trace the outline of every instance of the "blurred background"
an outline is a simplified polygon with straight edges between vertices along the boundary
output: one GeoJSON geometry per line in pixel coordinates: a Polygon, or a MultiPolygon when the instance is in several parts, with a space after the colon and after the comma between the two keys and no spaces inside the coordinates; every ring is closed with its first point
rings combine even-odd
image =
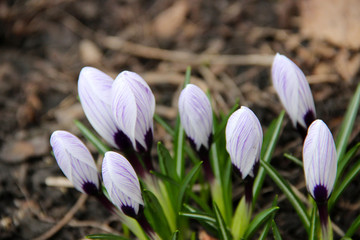
{"type": "MultiPolygon", "coordinates": [[[[336,136],[347,105],[359,82],[360,52],[360,1],[356,0],[270,0],[220,0],[216,1],[196,0],[106,0],[102,1],[78,0],[0,0],[0,239],[79,239],[87,234],[108,232],[115,233],[121,229],[121,224],[93,199],[82,199],[77,191],[68,187],[54,158],[50,155],[49,136],[54,130],[61,129],[80,135],[72,120],[78,119],[88,124],[77,98],[77,79],[82,66],[93,66],[114,77],[123,70],[130,70],[138,73],[147,81],[154,92],[157,104],[156,113],[173,125],[177,113],[177,101],[187,65],[192,67],[192,82],[211,94],[216,114],[225,113],[237,102],[252,108],[265,128],[283,109],[271,85],[270,71],[273,55],[278,52],[291,58],[305,73],[313,91],[318,117],[325,121],[336,136]],[[66,215],[68,219],[60,221],[66,215]]],[[[286,117],[283,132],[272,163],[305,197],[306,193],[302,169],[283,157],[284,151],[301,158],[301,141],[286,117]]],[[[255,210],[256,212],[270,205],[275,194],[279,194],[279,210],[276,220],[284,239],[304,239],[306,234],[291,206],[270,179],[266,179],[263,191],[255,210]]],[[[337,238],[347,228],[360,212],[359,188],[360,180],[358,176],[346,192],[331,215],[337,238]]],[[[155,124],[155,141],[163,141],[171,147],[171,139],[159,125],[155,124]]],[[[360,124],[357,120],[350,140],[351,144],[359,141],[360,124]]],[[[242,193],[234,182],[235,198],[239,199],[242,193]]],[[[194,231],[201,231],[201,227],[194,224],[194,231]]]]}

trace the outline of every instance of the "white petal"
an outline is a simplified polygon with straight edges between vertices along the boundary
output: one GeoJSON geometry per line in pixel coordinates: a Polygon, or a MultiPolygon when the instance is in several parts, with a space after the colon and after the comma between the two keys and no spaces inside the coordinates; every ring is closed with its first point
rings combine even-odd
{"type": "Polygon", "coordinates": [[[81,192],[85,193],[83,187],[84,183],[93,183],[99,189],[99,177],[97,169],[93,158],[91,154],[84,144],[75,136],[68,132],[64,131],[55,131],[51,136],[50,143],[53,149],[54,154],[58,164],[61,169],[66,177],[71,181],[76,189],[81,192]]]}
{"type": "Polygon", "coordinates": [[[120,209],[124,206],[129,206],[133,208],[136,214],[138,213],[140,205],[144,204],[142,199],[139,181],[135,172],[128,160],[121,155],[117,153],[109,151],[105,155],[102,166],[102,173],[104,184],[113,203],[120,209]]]}
{"type": "Polygon", "coordinates": [[[127,71],[124,71],[118,75],[114,82],[112,89],[112,105],[113,115],[118,125],[120,130],[126,134],[132,142],[134,149],[137,149],[136,142],[138,142],[146,151],[148,147],[145,141],[145,136],[150,129],[153,133],[153,117],[155,110],[155,98],[149,86],[140,76],[135,73],[127,71]]]}
{"type": "Polygon", "coordinates": [[[303,149],[303,156],[304,170],[307,187],[312,196],[314,197],[314,190],[316,186],[320,185],[326,187],[327,191],[329,197],[332,191],[335,180],[337,168],[336,155],[336,149],[333,137],[330,131],[326,125],[322,120],[316,120],[309,126],[308,133],[305,139],[303,149]]]}
{"type": "Polygon", "coordinates": [[[210,102],[205,93],[197,86],[192,84],[188,84],[182,91],[179,98],[179,112],[182,125],[188,137],[194,141],[197,150],[199,150],[202,145],[209,149],[209,138],[212,132],[213,123],[212,114],[212,110],[210,102]]]}
{"type": "Polygon", "coordinates": [[[252,170],[256,162],[260,160],[260,155],[263,138],[263,134],[261,126],[259,121],[256,116],[249,108],[243,106],[233,113],[228,120],[226,128],[226,148],[231,158],[233,165],[238,168],[241,173],[243,180],[248,174],[253,175],[252,170]]]}
{"type": "Polygon", "coordinates": [[[81,70],[78,82],[78,90],[81,103],[85,113],[89,121],[93,127],[111,146],[116,147],[114,139],[115,134],[118,132],[115,121],[114,122],[111,107],[111,88],[113,83],[113,79],[104,73],[99,70],[95,68],[89,67],[85,67],[81,70]]]}
{"type": "Polygon", "coordinates": [[[304,74],[291,60],[284,56],[277,53],[274,59],[272,67],[272,77],[273,85],[279,96],[282,103],[289,115],[291,119],[294,126],[298,123],[307,130],[307,126],[305,122],[304,118],[306,114],[311,110],[316,118],[316,112],[312,94],[308,83],[304,74]]]}

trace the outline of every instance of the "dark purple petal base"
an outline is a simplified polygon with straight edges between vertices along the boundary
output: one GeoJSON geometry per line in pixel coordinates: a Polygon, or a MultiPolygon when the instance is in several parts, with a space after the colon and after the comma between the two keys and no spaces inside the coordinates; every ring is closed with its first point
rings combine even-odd
{"type": "Polygon", "coordinates": [[[304,141],[307,134],[307,130],[308,128],[311,124],[315,119],[315,113],[311,110],[310,110],[305,114],[304,118],[303,118],[307,127],[307,128],[305,128],[298,123],[297,123],[296,127],[298,131],[303,139],[304,141]]]}
{"type": "Polygon", "coordinates": [[[101,190],[97,188],[95,184],[90,182],[85,182],[82,187],[85,193],[98,199],[99,202],[107,209],[112,212],[113,212],[115,208],[113,204],[104,194],[101,190]]]}
{"type": "MultiPolygon", "coordinates": [[[[210,158],[209,153],[210,155],[210,150],[208,149],[203,145],[202,144],[200,148],[197,152],[196,147],[196,145],[193,139],[192,139],[188,137],[189,142],[191,146],[197,153],[201,161],[203,161],[203,167],[206,180],[211,184],[212,183],[214,179],[214,175],[211,167],[210,158]]],[[[212,133],[209,137],[208,142],[208,146],[211,146],[212,142],[212,133]]]]}

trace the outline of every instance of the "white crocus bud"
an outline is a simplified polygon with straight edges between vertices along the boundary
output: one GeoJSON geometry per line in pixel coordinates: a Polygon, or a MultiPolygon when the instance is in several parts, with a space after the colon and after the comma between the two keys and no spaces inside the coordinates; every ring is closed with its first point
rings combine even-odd
{"type": "Polygon", "coordinates": [[[260,155],[263,139],[263,134],[261,126],[259,121],[255,114],[247,107],[242,106],[241,108],[236,111],[229,117],[226,128],[226,148],[230,156],[233,165],[244,180],[249,174],[250,177],[254,177],[254,171],[256,166],[260,159],[260,155]]]}
{"type": "Polygon", "coordinates": [[[96,167],[94,160],[91,154],[87,148],[82,142],[82,141],[72,134],[68,132],[64,131],[55,131],[51,136],[50,141],[56,160],[60,168],[64,174],[72,183],[77,190],[81,192],[86,193],[90,195],[98,195],[100,187],[99,178],[99,174],[96,167]]]}
{"type": "Polygon", "coordinates": [[[131,217],[137,218],[140,208],[142,208],[144,204],[142,197],[139,181],[137,176],[133,168],[126,158],[119,154],[115,152],[110,151],[105,154],[104,159],[102,165],[102,174],[105,187],[106,188],[110,198],[115,205],[125,214],[131,217]]]}
{"type": "Polygon", "coordinates": [[[308,133],[305,139],[303,149],[303,160],[306,185],[309,192],[316,201],[325,202],[329,197],[332,192],[337,170],[337,157],[335,143],[332,135],[326,124],[321,120],[316,120],[309,126],[308,133]]]}
{"type": "Polygon", "coordinates": [[[122,71],[116,78],[112,86],[111,97],[112,98],[111,107],[115,121],[120,131],[122,131],[130,140],[134,149],[141,152],[149,151],[151,147],[153,139],[153,118],[155,110],[155,98],[148,84],[136,73],[128,71],[122,71]]]}
{"type": "Polygon", "coordinates": [[[210,144],[212,132],[213,123],[212,114],[212,110],[210,102],[205,93],[197,86],[192,84],[188,84],[182,91],[179,98],[179,111],[181,123],[188,137],[198,152],[203,145],[207,151],[210,147],[210,144]]]}
{"type": "Polygon", "coordinates": [[[273,85],[284,107],[289,115],[292,122],[293,126],[297,128],[304,137],[305,137],[307,129],[316,118],[316,112],[313,97],[308,83],[305,76],[299,67],[286,57],[277,53],[272,64],[272,79],[273,85]]]}

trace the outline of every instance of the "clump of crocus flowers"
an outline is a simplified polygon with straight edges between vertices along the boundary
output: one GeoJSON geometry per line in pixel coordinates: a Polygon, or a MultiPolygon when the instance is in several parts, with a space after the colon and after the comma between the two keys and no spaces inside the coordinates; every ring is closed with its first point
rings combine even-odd
{"type": "MultiPolygon", "coordinates": [[[[184,229],[191,229],[187,217],[196,219],[210,233],[222,239],[241,239],[250,237],[257,228],[267,220],[273,225],[276,206],[255,216],[257,226],[252,222],[254,185],[261,162],[264,136],[261,124],[255,113],[248,107],[242,106],[222,119],[223,125],[213,113],[210,98],[204,91],[194,84],[186,84],[180,94],[178,107],[180,123],[177,129],[177,143],[180,147],[178,151],[188,152],[199,163],[185,177],[175,173],[185,166],[180,166],[182,156],[173,156],[159,144],[158,153],[159,162],[151,155],[154,129],[153,120],[155,109],[155,98],[149,86],[141,76],[133,72],[123,71],[114,80],[100,70],[90,67],[86,67],[81,70],[78,83],[79,98],[86,116],[93,128],[109,146],[103,157],[102,165],[99,171],[91,154],[83,142],[71,133],[64,131],[54,131],[50,140],[57,163],[65,175],[78,191],[95,197],[108,209],[119,217],[139,239],[188,239],[190,235],[184,229]],[[244,193],[233,214],[231,194],[231,169],[241,178],[244,185],[244,193]],[[194,181],[201,179],[197,170],[201,164],[204,170],[200,193],[193,192],[194,181]],[[163,215],[166,220],[157,219],[146,214],[146,208],[153,206],[157,208],[149,213],[163,215]],[[182,136],[182,130],[186,135],[191,147],[187,148],[182,136]],[[210,187],[210,197],[205,191],[210,187]],[[168,222],[163,230],[161,224],[168,222]],[[209,202],[213,202],[213,207],[208,207],[209,202]],[[143,197],[145,191],[150,193],[143,197]],[[261,214],[262,222],[258,219],[261,214]]],[[[317,205],[322,232],[322,239],[332,239],[332,230],[328,210],[328,201],[334,187],[337,165],[337,157],[335,145],[331,132],[323,121],[317,120],[314,102],[309,85],[303,73],[293,62],[283,55],[276,54],[272,68],[272,79],[273,85],[294,126],[300,133],[303,139],[303,166],[307,189],[317,205]]]]}

